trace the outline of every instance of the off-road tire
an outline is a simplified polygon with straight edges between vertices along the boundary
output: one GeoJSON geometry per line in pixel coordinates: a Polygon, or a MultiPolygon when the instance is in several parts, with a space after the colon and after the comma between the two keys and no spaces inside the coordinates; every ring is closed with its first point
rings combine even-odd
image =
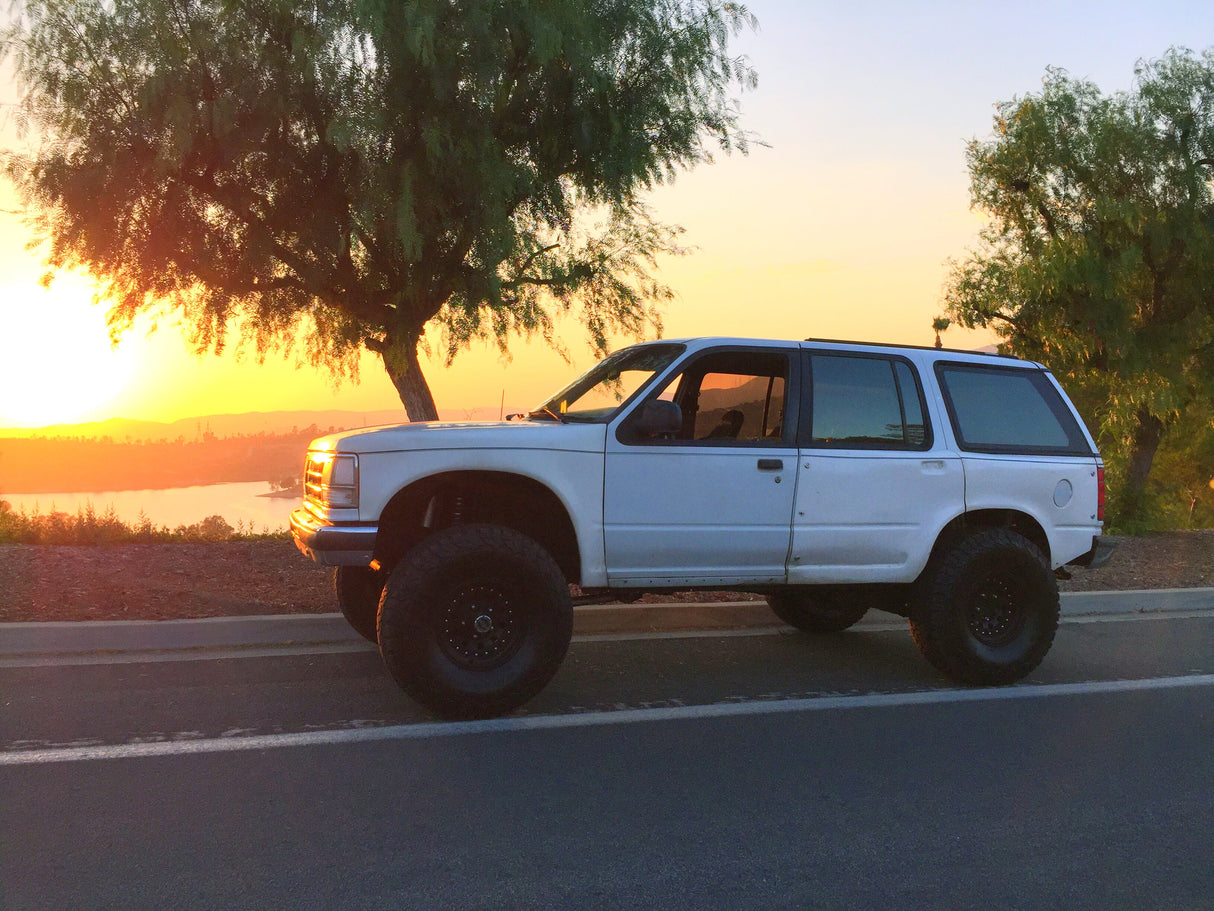
{"type": "Polygon", "coordinates": [[[555,673],[567,650],[572,632],[572,607],[567,582],[553,558],[538,543],[516,530],[494,525],[474,524],[449,527],[423,540],[404,557],[389,576],[378,610],[378,640],[382,659],[394,679],[412,697],[438,715],[449,718],[479,718],[505,714],[537,695],[555,673]]]}
{"type": "Polygon", "coordinates": [[[956,681],[978,685],[1006,685],[1021,679],[1038,666],[1051,646],[1059,621],[1059,598],[1057,584],[1041,551],[1031,542],[1014,531],[993,528],[977,531],[961,539],[933,558],[919,583],[910,621],[911,635],[924,656],[933,666],[956,681]]]}
{"type": "Polygon", "coordinates": [[[333,575],[333,587],[341,612],[352,628],[372,643],[377,643],[377,615],[385,580],[385,574],[367,567],[349,566],[340,566],[335,568],[333,575]]]}
{"type": "Polygon", "coordinates": [[[767,594],[766,599],[775,615],[784,622],[802,631],[813,633],[831,633],[843,631],[860,621],[867,612],[871,604],[871,597],[855,588],[836,586],[807,586],[784,589],[767,594]]]}

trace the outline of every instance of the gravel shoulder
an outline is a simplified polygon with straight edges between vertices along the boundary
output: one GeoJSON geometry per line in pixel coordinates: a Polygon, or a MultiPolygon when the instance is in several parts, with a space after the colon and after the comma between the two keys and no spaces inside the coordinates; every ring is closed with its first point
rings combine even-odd
{"type": "MultiPolygon", "coordinates": [[[[199,544],[163,543],[96,546],[0,545],[0,622],[35,622],[85,620],[154,620],[293,613],[326,613],[336,610],[330,572],[303,557],[289,541],[265,540],[199,544]]],[[[1072,579],[1059,583],[1063,591],[1121,590],[1214,587],[1214,530],[1160,533],[1137,538],[1115,537],[1119,547],[1107,567],[1096,570],[1075,570],[1072,579]]],[[[646,596],[646,601],[740,599],[736,592],[710,596],[699,593],[683,596],[646,596]]]]}

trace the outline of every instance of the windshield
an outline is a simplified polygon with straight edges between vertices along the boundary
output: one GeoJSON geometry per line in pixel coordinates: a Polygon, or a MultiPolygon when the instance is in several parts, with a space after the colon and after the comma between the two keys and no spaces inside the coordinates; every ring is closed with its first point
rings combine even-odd
{"type": "Polygon", "coordinates": [[[581,423],[594,423],[608,421],[619,407],[651,379],[671,364],[685,350],[681,344],[649,344],[624,349],[609,356],[530,413],[527,417],[534,419],[581,423]]]}

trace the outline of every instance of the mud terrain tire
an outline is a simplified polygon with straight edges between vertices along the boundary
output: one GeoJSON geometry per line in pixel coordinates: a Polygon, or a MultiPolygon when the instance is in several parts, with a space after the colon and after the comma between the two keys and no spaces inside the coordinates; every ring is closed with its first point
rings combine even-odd
{"type": "Polygon", "coordinates": [[[372,643],[377,642],[377,614],[385,580],[384,574],[369,567],[347,566],[337,566],[333,574],[333,586],[341,612],[352,628],[372,643]]]}
{"type": "Polygon", "coordinates": [[[425,539],[405,556],[390,575],[378,609],[378,640],[383,661],[398,684],[410,695],[438,715],[450,718],[481,718],[504,714],[525,703],[543,688],[557,670],[567,650],[572,632],[572,609],[567,582],[552,557],[534,540],[515,530],[496,525],[474,524],[449,527],[425,539]]]}
{"type": "Polygon", "coordinates": [[[926,659],[941,672],[959,682],[980,685],[1006,685],[1021,679],[1037,667],[1051,646],[1059,621],[1059,598],[1057,584],[1040,550],[1023,536],[1007,529],[984,529],[964,537],[934,558],[922,577],[910,621],[911,634],[926,659]]]}
{"type": "Polygon", "coordinates": [[[812,633],[831,633],[843,631],[861,620],[870,608],[871,599],[862,593],[840,587],[823,586],[789,588],[768,594],[766,599],[772,610],[780,620],[800,630],[812,633]]]}

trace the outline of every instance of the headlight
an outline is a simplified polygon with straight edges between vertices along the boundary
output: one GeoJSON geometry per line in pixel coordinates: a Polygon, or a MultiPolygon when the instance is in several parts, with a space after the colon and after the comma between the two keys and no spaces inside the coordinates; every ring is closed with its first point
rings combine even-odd
{"type": "Polygon", "coordinates": [[[334,508],[358,508],[358,463],[356,455],[317,451],[308,453],[305,468],[305,493],[307,498],[324,506],[334,508]]]}

